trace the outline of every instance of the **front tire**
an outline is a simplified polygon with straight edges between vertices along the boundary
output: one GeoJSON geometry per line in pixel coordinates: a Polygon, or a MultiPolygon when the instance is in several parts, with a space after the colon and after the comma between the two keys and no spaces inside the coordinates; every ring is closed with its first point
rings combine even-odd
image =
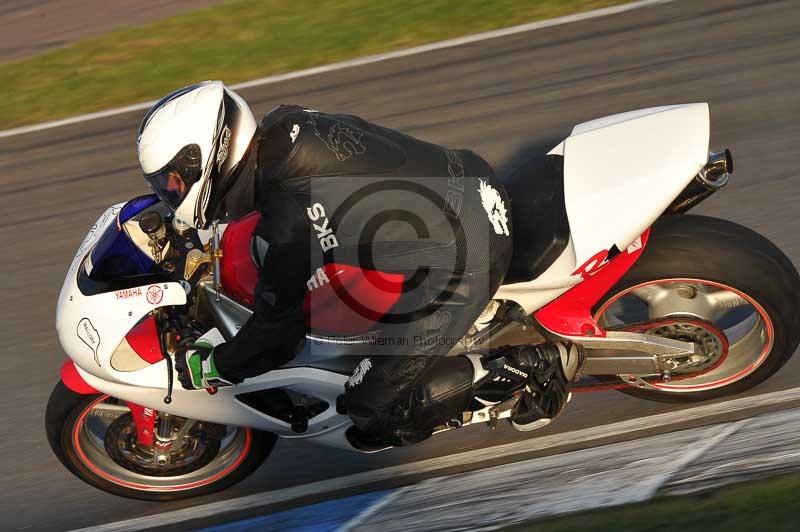
{"type": "MultiPolygon", "coordinates": [[[[138,453],[131,443],[130,432],[125,426],[130,417],[124,404],[106,395],[83,395],[73,392],[60,381],[55,387],[48,402],[45,422],[48,441],[53,451],[65,467],[82,480],[99,489],[128,498],[156,501],[183,499],[220,491],[244,479],[258,468],[269,455],[276,441],[275,434],[244,428],[222,428],[220,434],[207,437],[197,430],[196,458],[189,453],[178,456],[183,462],[161,466],[141,460],[146,457],[147,448],[138,453]]],[[[219,431],[221,426],[217,425],[209,429],[219,431]]]]}
{"type": "Polygon", "coordinates": [[[598,323],[607,328],[639,327],[641,331],[652,325],[647,333],[683,339],[694,339],[696,343],[721,346],[719,360],[710,360],[701,372],[679,375],[668,382],[657,376],[637,380],[633,378],[610,378],[622,392],[646,399],[667,402],[689,402],[707,400],[741,393],[764,381],[788,361],[800,342],[800,276],[792,263],[777,246],[758,233],[730,221],[695,215],[664,216],[653,226],[648,244],[641,257],[593,311],[598,323]],[[720,308],[713,308],[707,301],[717,301],[720,308]]]}

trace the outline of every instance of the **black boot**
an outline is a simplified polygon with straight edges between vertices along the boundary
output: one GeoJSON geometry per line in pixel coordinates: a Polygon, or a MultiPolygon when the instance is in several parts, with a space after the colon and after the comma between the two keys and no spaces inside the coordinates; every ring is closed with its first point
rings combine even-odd
{"type": "Polygon", "coordinates": [[[508,356],[510,362],[527,373],[525,390],[513,408],[511,414],[511,424],[518,430],[525,431],[534,430],[548,424],[560,414],[572,396],[568,390],[569,382],[574,379],[580,364],[580,353],[576,346],[562,343],[555,343],[532,346],[519,346],[514,353],[508,356]]]}
{"type": "Polygon", "coordinates": [[[475,398],[484,405],[496,404],[509,399],[517,395],[518,399],[512,409],[510,420],[517,430],[533,430],[543,426],[559,415],[570,398],[567,385],[575,378],[581,362],[580,353],[576,346],[561,343],[538,345],[512,346],[496,354],[483,359],[484,374],[476,384],[475,398]]]}
{"type": "Polygon", "coordinates": [[[400,394],[395,402],[384,410],[377,412],[370,405],[366,407],[356,404],[344,405],[356,426],[348,431],[348,437],[353,445],[362,450],[370,449],[412,445],[427,439],[438,429],[444,426],[455,426],[463,420],[462,414],[469,409],[473,396],[473,381],[474,375],[473,364],[466,357],[444,357],[426,372],[413,387],[400,394]],[[368,415],[358,415],[363,412],[368,415]]]}

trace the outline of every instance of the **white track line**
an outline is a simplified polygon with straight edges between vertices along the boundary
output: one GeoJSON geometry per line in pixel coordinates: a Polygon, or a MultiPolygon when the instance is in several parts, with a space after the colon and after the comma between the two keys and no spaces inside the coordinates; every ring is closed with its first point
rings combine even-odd
{"type": "MultiPolygon", "coordinates": [[[[515,26],[432,43],[381,54],[372,55],[288,73],[270,76],[240,83],[230,86],[236,90],[272,84],[280,82],[319,74],[438,50],[565,24],[621,13],[649,6],[673,2],[675,0],[641,0],[632,3],[609,7],[515,26]]],[[[118,115],[150,108],[158,100],[154,100],[118,108],[106,110],[33,125],[0,131],[0,138],[4,138],[118,115]]]]}
{"type": "Polygon", "coordinates": [[[661,487],[695,461],[700,458],[708,451],[714,448],[723,441],[736,432],[751,420],[744,419],[724,426],[723,424],[720,431],[697,447],[688,451],[677,461],[673,464],[671,470],[663,474],[654,476],[650,478],[643,484],[639,486],[646,494],[646,500],[654,497],[661,487]]]}
{"type": "Polygon", "coordinates": [[[364,485],[413,475],[428,474],[451,467],[467,465],[544,450],[567,444],[580,444],[659,427],[668,427],[678,423],[706,418],[751,408],[777,405],[800,400],[800,387],[710,404],[568,432],[536,438],[373,470],[292,487],[259,493],[233,499],[224,500],[173,511],[85,528],[73,532],[130,531],[158,527],[165,523],[174,524],[230,512],[238,511],[364,485]]]}
{"type": "Polygon", "coordinates": [[[359,526],[381,510],[386,507],[406,491],[413,487],[413,485],[398,489],[397,489],[387,495],[380,500],[365,509],[345,523],[336,532],[350,532],[359,526]]]}

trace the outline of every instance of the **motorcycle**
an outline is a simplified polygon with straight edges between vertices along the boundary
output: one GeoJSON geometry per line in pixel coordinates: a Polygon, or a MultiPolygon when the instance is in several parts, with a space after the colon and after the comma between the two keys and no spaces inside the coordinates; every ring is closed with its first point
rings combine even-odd
{"type": "MultiPolygon", "coordinates": [[[[605,117],[575,126],[570,136],[547,154],[530,160],[503,179],[512,203],[514,253],[507,277],[476,324],[451,353],[485,353],[506,345],[564,341],[578,346],[584,357],[578,389],[614,388],[643,399],[671,402],[701,401],[740,393],[764,381],[788,361],[800,341],[800,313],[796,312],[800,278],[791,261],[767,238],[733,222],[685,213],[727,183],[734,166],[729,150],[709,153],[710,119],[707,103],[651,108],[605,117]]],[[[46,434],[53,451],[67,469],[94,487],[123,496],[158,501],[192,497],[221,490],[247,477],[265,461],[279,437],[360,451],[349,436],[352,425],[340,403],[345,383],[362,359],[364,333],[376,328],[376,320],[343,306],[332,285],[345,286],[350,294],[369,294],[369,271],[344,266],[310,281],[307,302],[314,310],[305,345],[287,365],[234,386],[205,391],[174,387],[174,358],[188,338],[204,337],[216,344],[231,338],[251,314],[257,272],[248,248],[258,214],[198,233],[179,220],[152,194],[112,206],[93,225],[74,256],[59,297],[56,322],[59,340],[68,357],[46,409],[46,434]]],[[[509,419],[512,400],[480,403],[439,428],[447,431],[480,423],[492,425],[509,419]]],[[[389,313],[394,300],[377,298],[380,312],[389,313]]]]}

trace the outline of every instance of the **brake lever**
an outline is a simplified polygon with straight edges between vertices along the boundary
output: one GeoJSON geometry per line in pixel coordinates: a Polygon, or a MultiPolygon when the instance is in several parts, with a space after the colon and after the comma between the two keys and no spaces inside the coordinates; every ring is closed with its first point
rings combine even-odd
{"type": "Polygon", "coordinates": [[[167,377],[168,381],[167,388],[167,394],[163,400],[165,404],[169,404],[172,402],[173,382],[174,377],[173,366],[172,360],[170,356],[166,351],[162,350],[162,355],[166,362],[167,370],[167,377]]]}
{"type": "Polygon", "coordinates": [[[167,394],[162,401],[166,404],[170,404],[172,402],[172,398],[174,379],[173,362],[166,345],[165,338],[165,334],[159,334],[159,340],[162,357],[165,360],[167,368],[167,394]]]}

